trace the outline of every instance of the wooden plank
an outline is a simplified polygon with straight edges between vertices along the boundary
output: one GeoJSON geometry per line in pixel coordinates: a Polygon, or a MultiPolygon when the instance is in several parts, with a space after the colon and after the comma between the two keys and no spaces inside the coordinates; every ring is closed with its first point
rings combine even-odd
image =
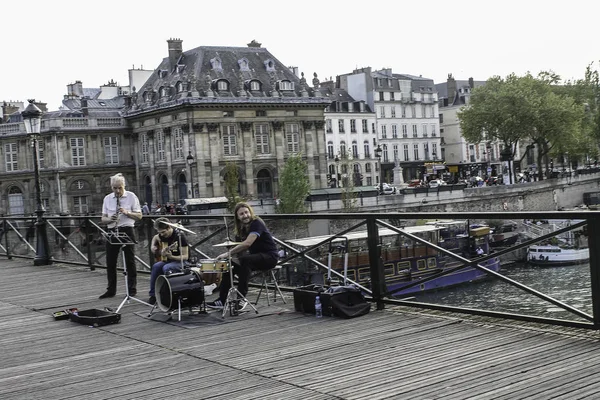
{"type": "MultiPolygon", "coordinates": [[[[596,356],[596,342],[586,338],[547,333],[498,324],[477,324],[465,319],[448,318],[396,310],[373,311],[368,315],[351,320],[320,318],[293,312],[293,301],[276,313],[249,314],[238,317],[226,317],[225,323],[186,328],[143,318],[135,314],[150,312],[149,308],[132,300],[123,307],[121,324],[92,328],[68,321],[53,321],[52,311],[71,306],[81,308],[116,308],[125,296],[122,291],[113,299],[97,300],[106,285],[105,271],[89,271],[84,268],[56,265],[36,267],[21,261],[0,260],[3,275],[10,277],[8,284],[0,285],[0,322],[2,357],[0,368],[0,399],[84,398],[89,399],[126,398],[289,399],[405,399],[442,398],[446,399],[481,398],[591,398],[600,393],[600,378],[593,373],[600,356],[596,356]]],[[[138,293],[147,291],[148,275],[139,274],[138,293]]],[[[119,274],[119,284],[123,291],[123,277],[119,274]]]]}

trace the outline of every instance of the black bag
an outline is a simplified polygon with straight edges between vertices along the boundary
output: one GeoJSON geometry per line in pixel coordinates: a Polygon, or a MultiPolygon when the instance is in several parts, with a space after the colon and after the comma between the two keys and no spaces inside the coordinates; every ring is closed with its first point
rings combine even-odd
{"type": "Polygon", "coordinates": [[[367,314],[370,310],[370,303],[368,303],[359,289],[349,286],[343,286],[345,287],[330,288],[330,291],[335,291],[332,293],[328,293],[330,297],[329,302],[333,315],[344,318],[353,318],[367,314]]]}

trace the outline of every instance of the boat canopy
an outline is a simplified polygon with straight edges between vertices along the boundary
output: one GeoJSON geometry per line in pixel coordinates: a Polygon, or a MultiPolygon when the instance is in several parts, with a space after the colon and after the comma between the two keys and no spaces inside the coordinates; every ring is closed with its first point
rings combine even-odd
{"type": "MultiPolygon", "coordinates": [[[[306,248],[316,245],[336,236],[334,235],[324,235],[320,236],[316,236],[290,240],[285,242],[301,247],[306,248]]],[[[422,225],[418,226],[415,226],[400,228],[399,231],[415,234],[426,232],[433,232],[438,231],[443,228],[430,225],[422,225]]],[[[357,231],[348,233],[342,236],[338,236],[330,242],[341,242],[346,240],[350,241],[364,239],[368,237],[367,231],[357,231]]],[[[379,237],[398,235],[399,233],[387,228],[383,228],[379,230],[379,237]]]]}

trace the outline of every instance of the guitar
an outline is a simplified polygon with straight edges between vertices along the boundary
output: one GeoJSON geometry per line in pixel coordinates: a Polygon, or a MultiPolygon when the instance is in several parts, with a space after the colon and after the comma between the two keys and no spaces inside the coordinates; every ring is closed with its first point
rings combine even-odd
{"type": "Polygon", "coordinates": [[[156,261],[167,261],[166,253],[178,247],[178,242],[175,242],[170,245],[167,246],[167,243],[162,241],[159,243],[159,247],[155,255],[156,261]]]}

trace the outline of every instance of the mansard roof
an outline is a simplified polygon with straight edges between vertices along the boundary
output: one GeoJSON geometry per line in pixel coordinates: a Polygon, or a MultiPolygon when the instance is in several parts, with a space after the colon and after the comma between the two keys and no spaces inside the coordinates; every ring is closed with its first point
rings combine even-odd
{"type": "Polygon", "coordinates": [[[125,112],[130,115],[183,103],[197,104],[206,103],[229,104],[249,103],[278,104],[286,103],[295,104],[320,104],[327,101],[318,90],[319,82],[316,78],[309,83],[303,77],[299,78],[266,49],[257,47],[235,47],[201,46],[182,52],[177,59],[165,57],[148,80],[132,96],[132,107],[125,112]]]}
{"type": "MultiPolygon", "coordinates": [[[[321,91],[323,95],[331,100],[331,104],[327,108],[327,112],[361,112],[360,108],[356,107],[351,111],[350,111],[348,103],[353,103],[353,104],[362,102],[356,100],[345,90],[341,88],[322,87],[320,91],[321,91]]],[[[366,102],[362,101],[364,104],[364,108],[362,112],[366,113],[370,113],[372,112],[369,106],[366,102]]]]}

